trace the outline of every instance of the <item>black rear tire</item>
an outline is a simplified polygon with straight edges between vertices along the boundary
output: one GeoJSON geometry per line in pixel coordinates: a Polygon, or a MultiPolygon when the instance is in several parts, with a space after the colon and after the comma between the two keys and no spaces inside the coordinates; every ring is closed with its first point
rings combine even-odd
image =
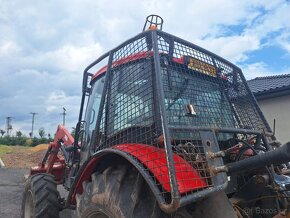
{"type": "Polygon", "coordinates": [[[166,214],[161,211],[153,194],[141,175],[135,169],[125,165],[119,166],[111,166],[105,169],[102,173],[97,172],[92,175],[92,182],[83,182],[83,193],[76,196],[77,202],[77,210],[79,217],[84,218],[148,218],[146,217],[154,218],[173,217],[184,218],[191,217],[184,208],[179,209],[175,214],[166,214]]]}
{"type": "Polygon", "coordinates": [[[24,194],[23,195],[21,214],[22,218],[59,218],[60,205],[59,202],[59,194],[57,190],[57,185],[52,175],[44,173],[41,174],[33,175],[26,181],[24,194]]]}

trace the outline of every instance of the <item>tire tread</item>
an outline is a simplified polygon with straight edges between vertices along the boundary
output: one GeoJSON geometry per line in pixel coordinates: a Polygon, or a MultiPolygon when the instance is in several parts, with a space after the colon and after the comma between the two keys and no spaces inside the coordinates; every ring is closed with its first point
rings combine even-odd
{"type": "Polygon", "coordinates": [[[160,209],[156,200],[153,194],[144,180],[142,176],[138,173],[136,169],[127,165],[122,165],[118,166],[110,166],[101,173],[100,172],[96,172],[91,175],[91,181],[82,183],[85,188],[82,194],[76,195],[77,203],[77,214],[82,218],[86,218],[91,211],[101,211],[111,218],[133,218],[137,217],[166,218],[173,217],[183,218],[188,216],[180,216],[181,213],[170,214],[166,214],[160,209]]]}
{"type": "Polygon", "coordinates": [[[25,211],[25,198],[26,194],[30,191],[32,193],[32,197],[34,202],[34,206],[35,218],[59,218],[60,205],[59,202],[59,194],[57,190],[57,185],[55,181],[53,176],[49,174],[41,173],[43,174],[39,174],[31,176],[27,181],[25,187],[25,191],[22,204],[22,217],[24,217],[25,211]]]}

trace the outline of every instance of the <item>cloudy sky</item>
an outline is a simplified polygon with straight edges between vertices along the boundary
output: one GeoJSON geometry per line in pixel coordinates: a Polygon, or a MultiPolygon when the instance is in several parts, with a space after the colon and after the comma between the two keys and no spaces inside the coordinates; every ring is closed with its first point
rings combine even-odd
{"type": "Polygon", "coordinates": [[[13,132],[20,130],[28,134],[31,128],[31,117],[30,112],[37,112],[35,123],[35,130],[44,127],[47,133],[54,133],[57,124],[62,122],[62,107],[67,108],[67,127],[70,131],[77,121],[81,92],[82,70],[91,62],[104,52],[115,47],[126,39],[139,33],[143,28],[145,17],[150,14],[159,14],[165,20],[164,31],[171,33],[206,48],[236,64],[243,69],[247,79],[261,76],[290,73],[290,2],[286,0],[245,0],[241,1],[223,0],[127,0],[49,0],[43,1],[21,0],[0,0],[0,128],[5,130],[5,117],[12,116],[13,132]]]}

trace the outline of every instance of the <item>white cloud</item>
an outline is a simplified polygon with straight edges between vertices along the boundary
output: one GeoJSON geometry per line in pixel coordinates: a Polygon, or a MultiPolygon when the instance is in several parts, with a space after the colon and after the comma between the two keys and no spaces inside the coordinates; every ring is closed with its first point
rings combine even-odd
{"type": "Polygon", "coordinates": [[[242,65],[243,71],[247,79],[253,79],[253,78],[262,76],[271,75],[271,72],[269,72],[268,67],[264,62],[259,62],[251,64],[247,64],[243,66],[242,65]]]}
{"type": "Polygon", "coordinates": [[[47,112],[53,112],[59,109],[58,107],[53,105],[53,106],[50,105],[46,107],[47,112]]]}
{"type": "Polygon", "coordinates": [[[202,40],[198,41],[198,45],[199,44],[204,47],[211,51],[216,53],[225,58],[235,63],[247,60],[247,53],[251,52],[251,51],[259,49],[261,47],[259,39],[256,36],[252,35],[253,36],[247,35],[243,35],[239,36],[231,36],[215,38],[209,38],[202,40]]]}
{"type": "Polygon", "coordinates": [[[243,69],[243,72],[247,80],[252,79],[256,77],[258,77],[274,75],[289,74],[290,70],[290,67],[288,67],[280,71],[272,71],[274,70],[270,69],[270,66],[263,62],[258,62],[256,63],[248,64],[244,64],[240,67],[243,69]]]}
{"type": "MultiPolygon", "coordinates": [[[[102,54],[103,50],[99,43],[95,43],[90,45],[84,46],[64,45],[56,50],[44,52],[38,52],[31,56],[27,57],[23,57],[23,64],[27,66],[34,66],[38,68],[44,66],[49,68],[53,67],[55,69],[59,71],[74,72],[80,73],[85,67],[89,63],[94,60],[94,58],[102,54]]],[[[59,76],[62,77],[62,75],[59,76]]]]}
{"type": "Polygon", "coordinates": [[[290,53],[290,31],[289,32],[285,32],[285,33],[280,35],[275,39],[277,39],[277,43],[284,49],[289,53],[290,53]]]}
{"type": "Polygon", "coordinates": [[[57,92],[53,92],[49,95],[48,99],[49,100],[47,101],[52,103],[62,101],[66,99],[66,96],[64,92],[63,91],[59,91],[57,92]]]}
{"type": "Polygon", "coordinates": [[[15,42],[11,41],[6,41],[0,44],[0,57],[3,57],[11,55],[17,55],[20,51],[21,49],[20,48],[15,42]]]}

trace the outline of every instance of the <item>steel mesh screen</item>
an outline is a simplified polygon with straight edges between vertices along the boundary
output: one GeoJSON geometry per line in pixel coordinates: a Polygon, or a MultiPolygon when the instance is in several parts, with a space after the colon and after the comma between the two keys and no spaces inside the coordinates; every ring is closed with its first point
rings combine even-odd
{"type": "Polygon", "coordinates": [[[215,82],[216,78],[214,78],[202,75],[201,76],[188,72],[183,66],[179,67],[174,64],[174,66],[162,69],[163,80],[165,96],[165,106],[168,113],[168,121],[170,125],[177,126],[175,125],[182,126],[186,125],[189,126],[201,126],[206,127],[221,128],[225,127],[232,128],[234,127],[234,117],[229,103],[226,98],[225,94],[220,91],[219,85],[215,82]],[[192,114],[188,113],[187,108],[188,104],[193,107],[194,113],[192,114]]]}
{"type": "Polygon", "coordinates": [[[125,46],[113,54],[113,62],[110,74],[110,82],[106,100],[107,107],[104,111],[101,126],[106,127],[106,141],[102,143],[104,147],[109,147],[115,145],[126,143],[135,143],[154,144],[156,136],[154,124],[153,109],[152,73],[152,55],[146,51],[147,49],[147,44],[144,37],[125,46]]]}
{"type": "Polygon", "coordinates": [[[261,130],[270,131],[249,90],[246,86],[246,82],[243,78],[239,69],[229,65],[198,49],[174,40],[170,40],[160,36],[158,42],[158,46],[161,56],[161,65],[165,97],[165,103],[168,114],[168,121],[170,125],[185,125],[193,127],[228,128],[242,128],[254,130],[261,130]],[[194,114],[188,114],[187,106],[191,106],[194,110],[194,114]]]}
{"type": "MultiPolygon", "coordinates": [[[[199,178],[201,178],[204,183],[202,185],[198,184],[198,179],[190,177],[181,178],[180,182],[185,184],[187,183],[191,185],[187,189],[195,191],[213,186],[212,175],[211,177],[210,172],[206,157],[206,153],[203,147],[202,140],[200,135],[198,131],[178,130],[170,130],[170,135],[175,137],[171,139],[173,152],[181,157],[197,171],[199,178]]],[[[178,160],[175,160],[175,164],[178,164],[178,160]]],[[[188,194],[187,192],[182,194],[188,194]]]]}
{"type": "Polygon", "coordinates": [[[246,129],[257,130],[271,131],[267,125],[266,121],[263,121],[263,117],[261,116],[261,112],[259,112],[259,108],[255,105],[255,102],[250,92],[246,87],[245,82],[241,77],[240,73],[235,74],[227,74],[227,87],[225,91],[232,106],[232,108],[236,116],[236,122],[238,127],[246,129]]]}

